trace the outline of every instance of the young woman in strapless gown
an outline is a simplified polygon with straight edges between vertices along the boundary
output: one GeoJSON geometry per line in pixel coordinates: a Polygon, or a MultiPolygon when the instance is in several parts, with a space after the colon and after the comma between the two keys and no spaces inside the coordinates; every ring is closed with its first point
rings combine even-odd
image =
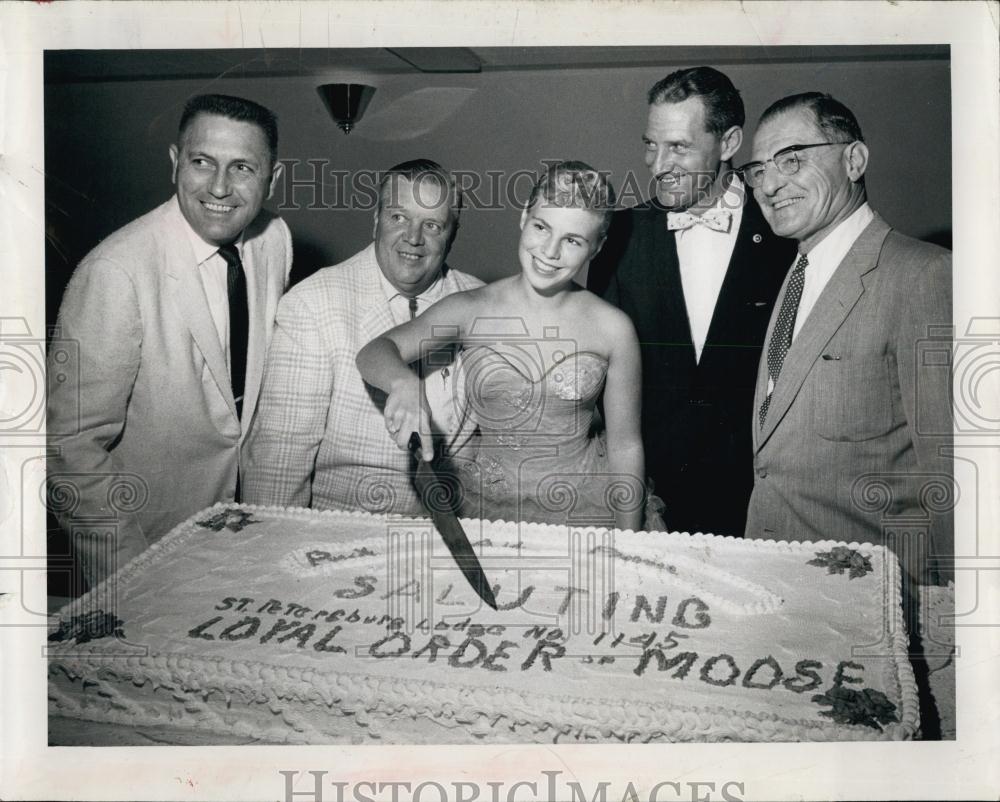
{"type": "MultiPolygon", "coordinates": [[[[435,349],[460,345],[461,357],[455,385],[465,391],[460,406],[478,427],[478,449],[472,458],[453,462],[464,492],[460,512],[469,517],[642,529],[645,510],[644,454],[640,434],[640,354],[634,328],[628,316],[573,281],[602,247],[614,205],[614,193],[602,175],[583,162],[563,162],[548,169],[536,183],[520,222],[520,274],[444,298],[415,319],[370,342],[358,353],[357,366],[366,381],[388,393],[384,415],[389,436],[404,450],[414,430],[423,434],[424,458],[432,458],[426,401],[418,374],[410,366],[435,349]],[[592,424],[603,387],[604,432],[595,437],[592,424]]],[[[656,517],[645,528],[660,528],[656,517]]]]}

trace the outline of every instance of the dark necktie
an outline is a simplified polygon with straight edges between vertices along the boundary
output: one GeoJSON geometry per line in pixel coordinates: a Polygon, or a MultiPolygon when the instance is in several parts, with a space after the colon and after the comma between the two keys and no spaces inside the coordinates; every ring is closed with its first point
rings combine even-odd
{"type": "Polygon", "coordinates": [[[242,262],[234,244],[220,246],[218,252],[228,265],[227,281],[229,306],[229,341],[231,365],[231,386],[236,405],[237,414],[241,417],[244,391],[249,331],[249,319],[246,280],[242,262]]]}
{"type": "Polygon", "coordinates": [[[410,297],[408,300],[410,320],[415,318],[417,314],[417,297],[410,297]]]}
{"type": "Polygon", "coordinates": [[[772,390],[766,397],[759,410],[759,424],[763,427],[771,399],[786,355],[791,345],[793,329],[804,285],[804,275],[808,262],[806,255],[801,254],[790,277],[775,326],[769,344],[767,355],[767,364],[772,390]]]}

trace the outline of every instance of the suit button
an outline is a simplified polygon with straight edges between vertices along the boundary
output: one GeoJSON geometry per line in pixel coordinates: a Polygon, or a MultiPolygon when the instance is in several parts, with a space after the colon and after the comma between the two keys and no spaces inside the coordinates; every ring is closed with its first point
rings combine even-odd
{"type": "Polygon", "coordinates": [[[757,476],[762,479],[767,477],[767,469],[762,467],[757,469],[757,476]]]}

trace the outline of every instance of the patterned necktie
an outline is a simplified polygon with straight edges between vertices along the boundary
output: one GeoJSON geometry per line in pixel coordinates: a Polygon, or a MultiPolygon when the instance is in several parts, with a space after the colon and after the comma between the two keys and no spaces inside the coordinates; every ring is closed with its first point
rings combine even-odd
{"type": "Polygon", "coordinates": [[[794,325],[804,285],[804,276],[808,261],[806,255],[802,253],[794,267],[788,282],[777,320],[768,346],[767,361],[769,384],[767,395],[759,410],[759,424],[763,428],[771,398],[785,358],[791,344],[794,325]]]}
{"type": "Polygon", "coordinates": [[[669,231],[686,230],[698,224],[703,225],[712,230],[725,233],[729,231],[732,223],[732,214],[729,210],[717,209],[710,209],[699,215],[695,215],[689,212],[667,212],[667,226],[669,231]]]}
{"type": "Polygon", "coordinates": [[[415,318],[417,314],[417,297],[411,297],[408,299],[409,313],[411,320],[415,318]]]}
{"type": "Polygon", "coordinates": [[[244,270],[239,253],[233,243],[219,247],[218,252],[228,265],[227,281],[229,305],[229,337],[231,364],[231,384],[238,416],[241,416],[245,382],[248,340],[249,336],[249,319],[246,280],[244,270]]]}

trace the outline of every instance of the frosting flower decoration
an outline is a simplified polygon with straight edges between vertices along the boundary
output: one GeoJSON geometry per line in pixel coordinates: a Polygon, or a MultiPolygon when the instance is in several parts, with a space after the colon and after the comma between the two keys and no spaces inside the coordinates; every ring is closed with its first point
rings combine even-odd
{"type": "Polygon", "coordinates": [[[843,574],[845,570],[849,571],[849,579],[861,577],[873,571],[870,559],[854,549],[843,546],[835,546],[830,552],[816,552],[817,558],[808,561],[808,565],[825,566],[830,574],[843,574]]]}
{"type": "Polygon", "coordinates": [[[196,522],[201,526],[218,532],[225,528],[233,532],[240,532],[245,526],[260,522],[253,519],[252,513],[236,508],[227,508],[205,520],[196,522]]]}
{"type": "Polygon", "coordinates": [[[828,717],[840,724],[858,724],[880,730],[883,725],[898,722],[895,705],[881,692],[867,687],[862,691],[841,686],[833,686],[823,694],[813,695],[812,701],[822,705],[831,705],[831,710],[820,711],[820,715],[828,717]]]}
{"type": "Polygon", "coordinates": [[[113,635],[124,640],[122,628],[124,622],[113,615],[102,610],[98,610],[85,614],[73,616],[69,619],[60,621],[59,628],[48,636],[48,641],[62,641],[73,640],[80,644],[113,635]]]}

